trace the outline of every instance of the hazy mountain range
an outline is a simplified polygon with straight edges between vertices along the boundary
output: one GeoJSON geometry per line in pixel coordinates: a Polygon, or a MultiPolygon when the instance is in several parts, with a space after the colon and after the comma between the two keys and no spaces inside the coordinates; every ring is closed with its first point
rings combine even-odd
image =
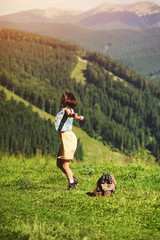
{"type": "Polygon", "coordinates": [[[74,43],[87,50],[97,51],[116,59],[132,68],[138,72],[160,80],[160,50],[160,6],[150,2],[141,2],[133,4],[103,4],[89,11],[83,12],[75,10],[65,10],[52,8],[44,10],[37,9],[25,11],[7,15],[0,17],[0,28],[7,28],[16,29],[33,32],[74,43]]]}
{"type": "Polygon", "coordinates": [[[160,6],[154,3],[148,2],[139,2],[132,4],[118,4],[106,3],[88,11],[67,10],[61,9],[51,8],[43,10],[37,9],[25,11],[20,12],[3,16],[0,17],[0,21],[1,20],[24,23],[29,22],[40,22],[61,23],[65,23],[78,24],[78,25],[96,29],[117,28],[144,28],[151,27],[160,26],[160,6]]]}

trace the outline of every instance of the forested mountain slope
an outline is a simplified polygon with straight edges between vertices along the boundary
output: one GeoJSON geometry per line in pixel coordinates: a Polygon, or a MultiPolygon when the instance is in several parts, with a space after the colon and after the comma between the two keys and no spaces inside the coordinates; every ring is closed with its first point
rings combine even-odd
{"type": "Polygon", "coordinates": [[[160,46],[160,28],[137,29],[122,29],[94,30],[79,26],[71,24],[66,24],[46,23],[42,22],[20,23],[0,21],[0,28],[17,29],[37,33],[67,41],[78,45],[89,51],[97,51],[104,54],[116,59],[124,64],[129,66],[135,70],[135,71],[154,78],[155,79],[160,80],[160,68],[159,64],[160,60],[160,54],[159,50],[160,46]]]}
{"type": "Polygon", "coordinates": [[[6,152],[12,154],[18,154],[20,153],[29,156],[40,152],[44,155],[45,154],[55,155],[57,151],[59,142],[54,126],[50,119],[48,120],[41,118],[38,113],[32,111],[31,106],[26,107],[22,101],[18,102],[14,99],[7,100],[7,97],[4,91],[0,91],[0,125],[1,129],[0,134],[0,152],[6,152]]]}
{"type": "MultiPolygon", "coordinates": [[[[11,91],[0,85],[0,117],[1,115],[0,124],[1,128],[0,139],[0,148],[1,152],[6,152],[12,154],[17,154],[21,153],[27,157],[38,153],[42,153],[42,155],[50,155],[55,157],[57,153],[59,146],[59,138],[54,126],[55,117],[52,115],[43,111],[17,95],[11,91]]],[[[107,146],[104,147],[103,143],[95,139],[90,137],[81,129],[73,125],[73,131],[75,132],[78,139],[78,144],[77,149],[75,155],[76,160],[78,161],[101,158],[103,159],[107,156],[108,158],[112,156],[115,160],[117,154],[115,153],[107,146]]],[[[127,159],[125,155],[123,155],[123,159],[127,159]]],[[[122,156],[118,154],[117,159],[122,156]]],[[[151,160],[154,161],[154,158],[151,160]]]]}
{"type": "Polygon", "coordinates": [[[54,39],[34,34],[13,30],[0,30],[0,83],[28,101],[53,115],[59,110],[60,106],[59,102],[61,96],[64,91],[69,91],[74,93],[78,100],[78,105],[75,110],[85,116],[85,121],[78,123],[90,136],[100,139],[105,143],[110,143],[123,151],[131,152],[136,151],[143,147],[149,149],[159,160],[160,126],[160,84],[138,74],[129,68],[115,61],[110,58],[94,52],[85,52],[77,46],[73,45],[54,39]],[[83,84],[70,77],[78,62],[78,55],[87,61],[86,69],[83,72],[84,79],[83,84]]]}

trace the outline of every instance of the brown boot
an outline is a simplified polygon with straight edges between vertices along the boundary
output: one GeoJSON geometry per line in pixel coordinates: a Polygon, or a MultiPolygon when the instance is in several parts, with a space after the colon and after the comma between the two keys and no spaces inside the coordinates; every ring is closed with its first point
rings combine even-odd
{"type": "Polygon", "coordinates": [[[75,188],[75,183],[69,183],[68,189],[66,190],[74,190],[75,188]]]}
{"type": "Polygon", "coordinates": [[[78,179],[73,176],[74,184],[78,184],[79,180],[78,182],[78,179]]]}

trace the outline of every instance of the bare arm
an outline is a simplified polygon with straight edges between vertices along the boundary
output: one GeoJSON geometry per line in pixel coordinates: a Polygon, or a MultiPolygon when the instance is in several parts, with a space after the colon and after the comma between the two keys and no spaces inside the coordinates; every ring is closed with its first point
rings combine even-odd
{"type": "Polygon", "coordinates": [[[72,113],[71,109],[70,108],[66,108],[65,111],[68,117],[72,117],[77,120],[82,120],[85,118],[82,116],[78,116],[78,114],[76,113],[72,113]]]}
{"type": "Polygon", "coordinates": [[[79,120],[84,120],[84,117],[82,116],[78,116],[78,114],[76,113],[74,113],[74,119],[79,120]]]}

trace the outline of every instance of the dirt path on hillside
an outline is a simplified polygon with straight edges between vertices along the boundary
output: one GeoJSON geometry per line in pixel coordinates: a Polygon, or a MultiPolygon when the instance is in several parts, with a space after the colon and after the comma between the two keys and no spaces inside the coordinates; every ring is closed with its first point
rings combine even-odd
{"type": "Polygon", "coordinates": [[[78,60],[85,63],[88,63],[88,61],[83,59],[82,58],[78,56],[78,60]]]}
{"type": "MultiPolygon", "coordinates": [[[[125,82],[124,79],[121,78],[113,74],[112,72],[108,71],[105,69],[105,73],[106,72],[113,77],[113,80],[117,81],[118,80],[122,82],[125,82]]],[[[85,63],[88,63],[88,61],[83,59],[79,56],[78,55],[78,60],[85,63]]],[[[92,63],[89,64],[94,65],[92,63]]],[[[126,85],[128,85],[127,82],[126,85]]]]}

